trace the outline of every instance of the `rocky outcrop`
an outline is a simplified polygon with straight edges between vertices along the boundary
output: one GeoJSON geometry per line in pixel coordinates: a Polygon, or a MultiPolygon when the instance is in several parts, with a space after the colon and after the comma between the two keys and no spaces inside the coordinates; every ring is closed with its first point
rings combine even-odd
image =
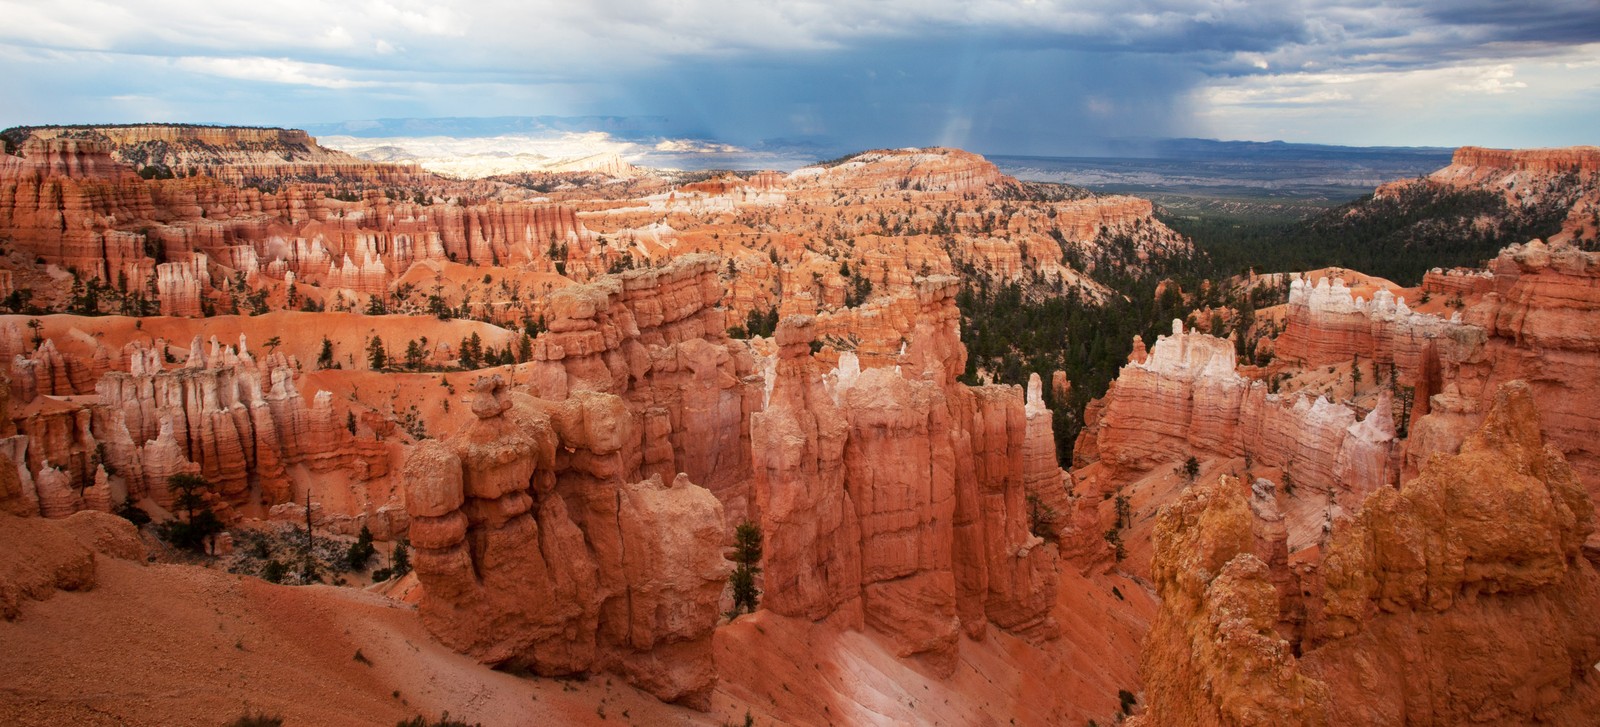
{"type": "MultiPolygon", "coordinates": [[[[1069,520],[1074,505],[1069,498],[1071,488],[1068,475],[1059,467],[1055,445],[1054,414],[1044,403],[1041,378],[1031,373],[1025,399],[1026,435],[1023,450],[1023,478],[1031,521],[1035,519],[1046,526],[1056,540],[1067,536],[1071,526],[1069,520]],[[1036,509],[1040,514],[1037,518],[1032,514],[1036,509]]],[[[1066,381],[1064,375],[1057,377],[1057,401],[1065,401],[1066,381]]]]}
{"type": "MultiPolygon", "coordinates": [[[[1550,242],[1594,241],[1600,232],[1595,215],[1600,209],[1600,149],[1591,145],[1559,148],[1507,150],[1464,147],[1457,149],[1450,164],[1423,179],[1392,182],[1378,188],[1375,197],[1398,197],[1408,188],[1420,186],[1491,192],[1502,196],[1512,210],[1531,210],[1543,205],[1547,212],[1567,209],[1559,231],[1549,235],[1550,242]]],[[[1492,229],[1493,220],[1478,220],[1477,225],[1488,223],[1492,229]]]]}
{"type": "Polygon", "coordinates": [[[109,514],[92,512],[75,514],[63,520],[44,520],[37,518],[20,518],[0,512],[0,619],[12,622],[23,616],[24,603],[51,598],[56,591],[78,591],[92,589],[96,584],[96,554],[140,562],[144,561],[144,550],[134,526],[126,520],[109,514]]]}
{"type": "Polygon", "coordinates": [[[86,129],[12,129],[24,136],[16,155],[0,158],[0,223],[19,251],[112,285],[120,280],[136,291],[151,281],[167,315],[199,315],[202,300],[217,297],[242,274],[254,288],[293,276],[300,284],[346,290],[363,297],[385,292],[414,263],[454,261],[557,269],[551,252],[560,242],[566,274],[587,277],[604,272],[610,262],[569,208],[511,201],[435,205],[420,192],[396,201],[380,193],[352,196],[351,187],[413,188],[440,183],[412,167],[368,163],[322,148],[302,132],[274,129],[139,126],[86,129]],[[177,171],[178,179],[141,179],[134,167],[177,171]]]}
{"type": "MultiPolygon", "coordinates": [[[[330,439],[313,439],[310,411],[294,383],[294,365],[282,354],[269,354],[260,364],[243,346],[224,346],[213,337],[207,350],[196,337],[186,365],[168,370],[138,347],[130,355],[130,372],[110,372],[96,385],[103,411],[95,420],[102,439],[116,443],[106,449],[109,461],[128,479],[128,493],[134,497],[150,496],[165,502],[167,477],[195,466],[225,499],[235,504],[258,502],[269,507],[289,500],[292,488],[285,467],[313,460],[313,455],[341,445],[332,431],[323,433],[330,439]]],[[[165,349],[165,341],[157,341],[154,350],[165,349]]],[[[368,475],[383,475],[383,468],[368,475]]]]}
{"type": "MultiPolygon", "coordinates": [[[[1055,623],[1048,617],[1056,581],[1056,551],[1028,531],[1025,447],[1031,430],[1022,393],[1017,387],[966,388],[952,382],[965,354],[949,348],[950,321],[940,313],[951,301],[935,287],[900,367],[856,370],[853,357],[842,360],[840,368],[824,376],[809,353],[815,323],[805,316],[786,319],[779,324],[767,405],[751,420],[756,462],[755,502],[767,540],[764,608],[787,615],[861,622],[891,638],[902,656],[920,655],[937,670],[953,670],[959,628],[978,638],[989,623],[1042,640],[1055,635],[1055,623]]],[[[1046,456],[1053,466],[1053,445],[1046,456]]]]}
{"type": "Polygon", "coordinates": [[[267,179],[336,178],[378,184],[404,184],[426,179],[426,174],[411,164],[375,165],[320,145],[304,131],[278,128],[165,124],[139,124],[89,127],[18,127],[7,130],[7,136],[23,139],[22,144],[41,143],[89,144],[104,149],[111,159],[135,169],[159,169],[162,173],[182,177],[203,174],[239,184],[267,179]]]}
{"type": "Polygon", "coordinates": [[[1261,525],[1247,506],[1247,495],[1236,480],[1228,478],[1190,488],[1161,512],[1156,527],[1152,575],[1162,603],[1142,653],[1141,674],[1145,681],[1145,712],[1130,722],[1137,727],[1221,725],[1328,725],[1328,686],[1306,675],[1291,646],[1277,631],[1280,608],[1267,563],[1258,552],[1271,546],[1261,542],[1261,525]]]}
{"type": "Polygon", "coordinates": [[[1481,184],[1490,177],[1515,172],[1528,172],[1538,174],[1562,174],[1566,173],[1589,174],[1600,173],[1600,147],[1584,146],[1562,148],[1506,150],[1466,146],[1458,148],[1454,154],[1451,165],[1431,175],[1432,179],[1462,184],[1481,184]]]}
{"type": "Polygon", "coordinates": [[[862,192],[885,193],[913,189],[926,192],[982,192],[986,194],[998,188],[1020,188],[1016,181],[1002,174],[999,169],[979,155],[955,149],[930,148],[902,150],[876,150],[855,155],[836,165],[805,167],[790,174],[787,181],[792,185],[805,185],[862,192]]]}
{"type": "Polygon", "coordinates": [[[420,606],[425,624],[445,643],[486,663],[528,667],[542,674],[572,674],[604,666],[660,697],[704,709],[715,680],[709,636],[719,616],[718,602],[729,567],[720,554],[724,540],[722,507],[710,493],[680,477],[668,486],[659,478],[622,484],[616,472],[600,493],[572,493],[582,512],[571,508],[557,490],[557,447],[604,448],[614,430],[559,427],[552,419],[583,420],[607,407],[603,401],[578,399],[554,416],[529,396],[507,393],[498,378],[480,380],[473,404],[476,419],[446,442],[424,441],[409,456],[403,473],[418,575],[425,590],[420,606]]]}
{"type": "Polygon", "coordinates": [[[1593,495],[1600,494],[1600,450],[1595,449],[1600,420],[1589,402],[1600,387],[1600,367],[1594,363],[1600,340],[1593,332],[1600,329],[1600,256],[1563,243],[1547,244],[1538,240],[1504,249],[1485,271],[1430,274],[1433,286],[1460,294],[1462,310],[1449,320],[1412,311],[1380,289],[1368,303],[1337,282],[1310,287],[1297,281],[1292,285],[1285,330],[1276,341],[1276,366],[1314,367],[1359,360],[1375,362],[1379,371],[1392,370],[1397,386],[1415,400],[1404,466],[1413,474],[1432,452],[1452,452],[1487,410],[1499,385],[1517,379],[1529,381],[1551,443],[1561,449],[1593,495]]]}
{"type": "Polygon", "coordinates": [[[1496,288],[1463,312],[1463,322],[1480,328],[1488,335],[1480,349],[1441,357],[1442,379],[1457,385],[1460,395],[1476,403],[1477,412],[1487,411],[1500,384],[1517,379],[1528,381],[1541,416],[1541,427],[1550,442],[1562,451],[1590,492],[1591,500],[1600,495],[1600,413],[1592,403],[1600,385],[1600,253],[1585,252],[1565,244],[1548,245],[1536,241],[1507,248],[1489,265],[1496,288]]]}
{"type": "Polygon", "coordinates": [[[1172,336],[1161,336],[1144,361],[1138,363],[1139,349],[1124,367],[1077,441],[1074,465],[1101,464],[1100,489],[1106,493],[1165,462],[1181,461],[1187,455],[1224,458],[1248,456],[1265,465],[1292,471],[1295,482],[1330,492],[1353,492],[1357,498],[1398,478],[1394,424],[1385,405],[1361,414],[1347,405],[1316,397],[1273,394],[1267,382],[1249,379],[1238,371],[1233,342],[1186,330],[1175,320],[1172,336]]]}
{"type": "Polygon", "coordinates": [[[1272,541],[1231,481],[1193,488],[1162,514],[1157,529],[1155,574],[1163,604],[1142,659],[1149,707],[1142,724],[1350,724],[1583,723],[1600,703],[1600,679],[1590,667],[1600,658],[1600,627],[1587,614],[1600,604],[1600,578],[1582,548],[1593,527],[1593,505],[1559,452],[1542,444],[1532,390],[1520,381],[1501,386],[1482,427],[1452,456],[1436,456],[1402,489],[1381,489],[1370,496],[1354,520],[1337,523],[1320,569],[1303,569],[1289,598],[1273,585],[1287,576],[1258,555],[1272,541]],[[1300,622],[1301,636],[1280,636],[1284,619],[1300,622]]]}
{"type": "Polygon", "coordinates": [[[656,474],[668,482],[680,472],[715,493],[734,519],[746,513],[751,466],[750,415],[760,407],[761,391],[751,350],[726,338],[723,311],[715,306],[723,293],[717,282],[718,261],[708,256],[686,255],[661,268],[631,271],[555,292],[550,303],[549,330],[534,341],[527,377],[529,391],[542,398],[560,401],[579,391],[603,392],[620,396],[637,427],[624,466],[642,479],[656,474]]]}
{"type": "Polygon", "coordinates": [[[1284,330],[1272,346],[1279,366],[1290,365],[1308,368],[1361,360],[1375,363],[1381,371],[1392,369],[1399,383],[1416,387],[1418,400],[1424,401],[1439,388],[1438,361],[1442,358],[1466,358],[1481,341],[1481,333],[1456,321],[1411,311],[1406,302],[1383,289],[1375,290],[1371,302],[1354,295],[1341,279],[1322,278],[1314,286],[1296,278],[1291,285],[1284,330]]]}

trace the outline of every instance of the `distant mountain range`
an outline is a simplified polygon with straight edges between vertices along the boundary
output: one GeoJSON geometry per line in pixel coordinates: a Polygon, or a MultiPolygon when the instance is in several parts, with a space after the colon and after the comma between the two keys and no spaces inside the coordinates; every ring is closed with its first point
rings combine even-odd
{"type": "MultiPolygon", "coordinates": [[[[1439,147],[1352,147],[1316,144],[1176,138],[1172,139],[1111,139],[1098,143],[1099,156],[990,155],[1007,174],[1034,181],[1052,181],[1179,202],[1181,198],[1244,198],[1318,206],[1350,200],[1385,182],[1424,174],[1449,164],[1452,149],[1439,147]]],[[[665,116],[504,116],[496,117],[392,118],[303,125],[304,129],[333,146],[374,159],[372,147],[408,158],[427,159],[441,169],[458,165],[439,156],[507,157],[526,156],[573,158],[613,153],[635,165],[684,169],[791,169],[854,151],[823,139],[770,139],[754,145],[735,146],[709,136],[685,132],[665,116]],[[460,141],[445,144],[439,137],[460,141]]]]}

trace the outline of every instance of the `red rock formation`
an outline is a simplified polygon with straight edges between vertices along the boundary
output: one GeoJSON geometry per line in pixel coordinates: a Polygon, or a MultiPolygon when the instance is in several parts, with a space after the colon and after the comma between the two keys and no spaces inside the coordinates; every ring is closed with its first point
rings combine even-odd
{"type": "Polygon", "coordinates": [[[1497,175],[1512,171],[1522,171],[1543,174],[1558,174],[1572,172],[1582,174],[1600,173],[1600,147],[1582,146],[1562,148],[1505,150],[1466,146],[1456,149],[1450,166],[1433,174],[1431,178],[1462,183],[1481,183],[1485,175],[1497,175]]]}
{"type": "MultiPolygon", "coordinates": [[[[1042,382],[1037,374],[1031,374],[1028,386],[1025,413],[1027,418],[1026,435],[1023,452],[1023,478],[1031,520],[1033,510],[1038,509],[1052,534],[1057,539],[1064,537],[1071,526],[1069,519],[1075,506],[1070,499],[1069,477],[1058,465],[1052,411],[1045,406],[1042,393],[1042,382]]],[[[1058,370],[1056,379],[1063,384],[1058,390],[1066,389],[1064,373],[1058,370]]],[[[1057,401],[1065,401],[1064,392],[1057,394],[1057,401]]]]}
{"type": "Polygon", "coordinates": [[[1467,268],[1455,268],[1448,270],[1435,268],[1425,274],[1420,287],[1423,294],[1448,299],[1452,297],[1466,298],[1479,296],[1492,290],[1494,286],[1493,276],[1486,271],[1467,268]]]}
{"type": "Polygon", "coordinates": [[[187,365],[168,372],[138,353],[132,357],[132,371],[108,373],[96,387],[102,403],[109,411],[101,426],[111,440],[128,440],[108,453],[119,472],[143,472],[143,482],[129,481],[130,494],[164,496],[165,478],[193,462],[222,495],[235,504],[243,504],[255,488],[263,505],[275,505],[288,499],[290,488],[284,466],[304,460],[314,445],[308,438],[306,406],[293,383],[293,372],[288,360],[280,354],[268,356],[264,365],[258,365],[253,357],[211,339],[211,354],[202,354],[199,337],[195,338],[187,365]],[[136,455],[129,444],[149,443],[136,455]],[[152,458],[161,462],[152,468],[152,458]]]}
{"type": "MultiPolygon", "coordinates": [[[[520,394],[506,395],[498,378],[481,380],[472,406],[477,417],[447,442],[425,441],[409,455],[404,474],[418,573],[425,590],[420,609],[426,625],[447,644],[487,663],[527,666],[543,674],[576,673],[604,665],[660,697],[704,709],[716,676],[711,664],[710,633],[718,617],[718,602],[728,568],[720,553],[724,538],[721,506],[709,492],[681,478],[668,487],[658,477],[642,483],[620,484],[614,471],[608,495],[578,498],[586,512],[571,511],[556,490],[556,446],[605,449],[615,430],[554,426],[546,405],[520,394]],[[601,440],[566,439],[563,435],[598,435],[601,440]]],[[[602,400],[576,400],[555,418],[584,420],[608,407],[602,400]]]]}
{"type": "Polygon", "coordinates": [[[809,351],[813,321],[807,317],[794,317],[780,322],[775,338],[780,350],[773,364],[764,409],[751,417],[751,439],[755,469],[754,502],[766,540],[763,607],[778,613],[819,620],[841,611],[847,622],[860,623],[861,535],[854,502],[845,487],[843,460],[848,424],[824,386],[821,374],[809,351]]]}
{"type": "Polygon", "coordinates": [[[1381,186],[1375,194],[1380,197],[1389,196],[1408,186],[1427,185],[1492,191],[1503,195],[1510,205],[1526,205],[1554,198],[1570,206],[1560,231],[1550,237],[1550,242],[1594,241],[1600,232],[1595,215],[1600,209],[1600,187],[1596,183],[1600,167],[1600,149],[1589,145],[1561,148],[1509,150],[1462,147],[1457,150],[1450,165],[1433,173],[1423,180],[1404,180],[1381,186]]]}
{"type": "Polygon", "coordinates": [[[1126,364],[1100,404],[1094,407],[1075,448],[1075,466],[1099,462],[1103,473],[1098,486],[1106,493],[1165,462],[1181,461],[1187,455],[1224,458],[1248,456],[1265,465],[1292,470],[1295,482],[1330,492],[1352,492],[1359,496],[1395,480],[1399,472],[1390,464],[1394,443],[1394,423],[1382,405],[1361,418],[1348,406],[1319,397],[1272,395],[1266,382],[1247,379],[1237,369],[1233,342],[1185,330],[1176,320],[1172,336],[1161,336],[1145,361],[1126,364]]]}
{"type": "Polygon", "coordinates": [[[1594,364],[1595,352],[1600,351],[1600,298],[1594,281],[1600,278],[1600,256],[1562,243],[1551,245],[1536,241],[1506,248],[1483,273],[1435,275],[1433,285],[1465,293],[1465,310],[1450,320],[1413,312],[1380,290],[1368,304],[1340,285],[1293,285],[1284,331],[1275,343],[1279,366],[1293,364],[1310,367],[1349,362],[1353,358],[1377,362],[1380,370],[1393,365],[1400,385],[1413,387],[1415,406],[1405,462],[1412,473],[1431,452],[1452,452],[1490,403],[1497,385],[1516,378],[1530,381],[1550,440],[1566,454],[1593,495],[1600,495],[1600,450],[1595,449],[1600,420],[1589,402],[1600,387],[1600,368],[1594,364]],[[1448,285],[1453,280],[1469,280],[1471,285],[1448,285]]]}
{"type": "Polygon", "coordinates": [[[1531,387],[1515,381],[1499,389],[1493,409],[1457,455],[1434,457],[1415,481],[1373,493],[1353,521],[1337,524],[1320,570],[1307,570],[1287,599],[1273,584],[1287,576],[1257,555],[1273,539],[1247,511],[1236,485],[1194,487],[1162,515],[1157,530],[1156,580],[1163,604],[1143,657],[1148,709],[1142,724],[1342,724],[1585,723],[1600,704],[1600,679],[1590,667],[1600,658],[1600,625],[1587,615],[1600,603],[1600,579],[1581,546],[1593,529],[1593,506],[1559,452],[1542,444],[1531,387]],[[1293,645],[1276,631],[1282,614],[1304,621],[1293,645]],[[1303,617],[1291,607],[1304,592],[1303,617]]]}
{"type": "MultiPolygon", "coordinates": [[[[813,323],[808,317],[789,318],[780,323],[768,403],[751,421],[757,458],[756,502],[768,540],[765,607],[785,615],[861,621],[892,638],[902,655],[921,654],[940,671],[952,670],[958,624],[976,639],[990,622],[1041,639],[1055,635],[1048,613],[1055,586],[1055,550],[1028,532],[1026,496],[1030,471],[1023,452],[1032,430],[1020,391],[1013,387],[966,388],[952,382],[965,354],[946,340],[953,324],[941,314],[922,318],[898,372],[884,367],[856,373],[853,358],[843,359],[840,369],[825,379],[808,353],[813,323]]],[[[1053,439],[1046,439],[1048,467],[1033,463],[1036,485],[1054,468],[1053,439]]],[[[935,298],[931,309],[939,311],[949,298],[935,298]]]]}
{"type": "Polygon", "coordinates": [[[788,175],[790,184],[857,191],[892,192],[909,189],[928,192],[963,192],[978,191],[989,193],[998,188],[1018,186],[1016,182],[1000,173],[997,167],[978,155],[956,149],[930,148],[906,150],[882,150],[860,153],[832,167],[807,167],[788,175]]]}
{"type": "Polygon", "coordinates": [[[1432,315],[1413,313],[1403,298],[1397,299],[1386,290],[1378,289],[1370,302],[1354,296],[1341,280],[1324,278],[1314,286],[1297,279],[1291,285],[1284,331],[1272,345],[1279,366],[1292,364],[1304,368],[1347,363],[1358,358],[1385,368],[1397,367],[1399,382],[1419,388],[1419,399],[1425,399],[1434,376],[1433,363],[1438,357],[1462,357],[1462,348],[1472,346],[1471,336],[1453,322],[1432,315]]]}
{"type": "Polygon", "coordinates": [[[1313,726],[1327,724],[1328,688],[1305,674],[1290,645],[1278,634],[1279,604],[1268,565],[1260,556],[1262,525],[1246,506],[1246,497],[1237,480],[1225,479],[1187,489],[1175,503],[1163,509],[1156,527],[1153,579],[1162,604],[1142,654],[1141,673],[1145,681],[1145,712],[1130,722],[1134,727],[1280,724],[1313,726]]]}
{"type": "Polygon", "coordinates": [[[24,132],[29,139],[23,144],[51,141],[102,146],[115,161],[135,168],[158,167],[181,177],[203,173],[235,184],[277,178],[337,178],[381,184],[405,184],[428,178],[425,172],[410,164],[375,165],[320,145],[302,130],[271,128],[142,124],[134,125],[87,127],[21,127],[13,131],[24,132]]]}
{"type": "Polygon", "coordinates": [[[349,290],[363,296],[387,293],[389,285],[415,262],[453,260],[483,264],[536,264],[555,269],[547,254],[554,241],[570,246],[569,274],[589,276],[605,270],[607,260],[592,261],[593,241],[570,209],[528,203],[426,204],[393,201],[379,194],[347,202],[327,195],[345,193],[339,184],[412,186],[438,182],[410,167],[371,164],[320,148],[301,131],[146,126],[84,130],[34,129],[19,149],[23,156],[0,158],[0,225],[25,253],[109,283],[121,276],[135,289],[153,276],[167,314],[198,315],[200,301],[216,293],[209,278],[222,285],[242,273],[256,285],[258,272],[279,280],[293,272],[301,283],[349,290]],[[142,180],[114,155],[137,164],[169,165],[185,175],[193,171],[216,179],[142,180]],[[295,179],[342,179],[330,189],[321,182],[294,183],[295,179]],[[213,137],[233,139],[219,147],[213,137]]]}

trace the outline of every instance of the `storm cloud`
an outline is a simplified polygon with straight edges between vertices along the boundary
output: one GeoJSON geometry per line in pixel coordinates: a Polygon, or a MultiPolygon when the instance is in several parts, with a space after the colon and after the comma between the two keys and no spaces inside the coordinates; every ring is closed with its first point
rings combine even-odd
{"type": "Polygon", "coordinates": [[[998,153],[1078,153],[1113,137],[1188,135],[1358,143],[1565,144],[1594,141],[1587,119],[1600,109],[1600,5],[1592,0],[1515,3],[1491,0],[1388,2],[1248,2],[1241,0],[885,0],[870,3],[707,0],[620,0],[513,2],[371,0],[332,4],[306,0],[254,3],[189,0],[0,0],[0,124],[166,120],[286,124],[391,116],[644,114],[669,117],[679,132],[749,144],[798,139],[854,147],[946,143],[998,153]]]}

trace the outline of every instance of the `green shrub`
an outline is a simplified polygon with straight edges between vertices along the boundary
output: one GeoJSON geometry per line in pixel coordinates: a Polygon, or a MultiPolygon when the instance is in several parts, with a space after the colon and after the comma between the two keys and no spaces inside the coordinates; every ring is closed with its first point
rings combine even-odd
{"type": "Polygon", "coordinates": [[[401,539],[396,543],[391,557],[392,563],[392,575],[395,577],[402,577],[411,571],[408,543],[405,539],[401,539]]]}
{"type": "Polygon", "coordinates": [[[363,524],[356,543],[352,544],[347,551],[346,556],[347,563],[352,570],[360,570],[366,567],[367,562],[376,554],[376,549],[373,544],[373,537],[368,527],[363,524]]]}
{"type": "Polygon", "coordinates": [[[151,516],[143,510],[135,505],[131,500],[125,500],[114,508],[115,514],[126,519],[137,526],[142,526],[151,522],[151,516]]]}

